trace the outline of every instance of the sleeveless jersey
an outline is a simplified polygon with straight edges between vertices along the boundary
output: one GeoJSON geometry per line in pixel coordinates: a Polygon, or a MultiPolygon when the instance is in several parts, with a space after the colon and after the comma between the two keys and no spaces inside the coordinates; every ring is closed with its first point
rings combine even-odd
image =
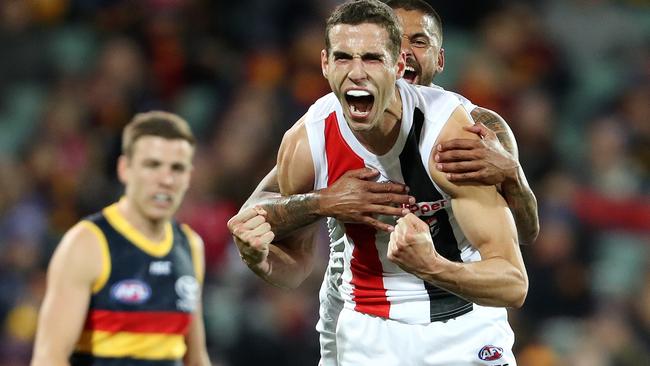
{"type": "Polygon", "coordinates": [[[186,350],[184,337],[188,330],[192,315],[200,299],[200,287],[197,277],[197,262],[192,246],[189,227],[171,221],[166,228],[166,237],[162,243],[152,243],[132,227],[118,212],[117,205],[113,204],[83,221],[100,239],[104,256],[103,273],[95,284],[83,330],[71,359],[71,365],[116,366],[130,365],[137,366],[180,366],[186,350]]]}
{"type": "MultiPolygon", "coordinates": [[[[342,303],[340,298],[339,287],[341,284],[341,276],[343,272],[343,258],[344,242],[341,240],[337,241],[329,242],[330,250],[328,264],[321,289],[321,297],[333,298],[334,301],[342,303]]],[[[449,91],[448,92],[456,96],[461,104],[469,114],[471,113],[477,106],[468,99],[460,94],[449,91]]],[[[445,89],[435,84],[430,84],[429,87],[439,90],[445,90],[445,89]]]]}
{"type": "MultiPolygon", "coordinates": [[[[381,156],[370,153],[355,137],[345,121],[340,104],[333,92],[318,100],[310,109],[304,119],[315,169],[315,190],[329,186],[347,171],[364,167],[376,168],[380,173],[379,181],[389,181],[407,184],[417,203],[410,208],[412,212],[429,224],[436,250],[448,259],[456,261],[471,261],[480,260],[480,253],[470,245],[457,225],[450,203],[450,197],[431,180],[428,164],[430,153],[441,129],[460,102],[456,95],[443,90],[409,85],[401,79],[397,83],[402,98],[403,110],[400,133],[394,145],[389,152],[381,156]]],[[[386,256],[389,234],[377,231],[369,226],[343,223],[331,218],[327,220],[332,248],[344,246],[343,255],[334,253],[333,260],[338,256],[343,256],[343,272],[340,279],[331,279],[340,283],[340,291],[346,307],[364,313],[413,324],[421,324],[449,319],[471,311],[472,303],[434,286],[403,270],[388,260],[386,256]]],[[[381,220],[395,225],[395,218],[379,216],[381,220]]],[[[336,277],[336,267],[330,270],[336,277]]]]}
{"type": "MultiPolygon", "coordinates": [[[[468,113],[472,113],[470,112],[478,106],[474,104],[468,99],[460,94],[451,91],[447,91],[447,92],[452,94],[457,97],[462,106],[463,106],[468,113]]],[[[445,90],[445,89],[435,84],[430,84],[429,87],[434,88],[440,90],[445,90]]]]}

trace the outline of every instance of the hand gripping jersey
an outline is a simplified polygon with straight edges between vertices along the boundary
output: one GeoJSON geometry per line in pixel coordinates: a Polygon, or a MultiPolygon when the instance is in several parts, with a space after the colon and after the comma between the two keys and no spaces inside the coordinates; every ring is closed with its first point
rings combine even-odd
{"type": "MultiPolygon", "coordinates": [[[[354,136],[343,116],[340,104],[333,93],[323,97],[310,108],[305,119],[307,131],[315,169],[315,189],[321,189],[332,184],[348,170],[371,166],[381,172],[379,181],[390,181],[408,184],[417,203],[409,209],[428,224],[438,253],[453,261],[470,261],[481,260],[478,251],[470,245],[458,227],[451,208],[449,196],[437,187],[430,177],[428,163],[431,151],[440,131],[451,114],[461,104],[457,95],[440,89],[412,86],[401,80],[397,82],[403,105],[403,113],[400,133],[394,145],[389,152],[381,156],[370,153],[354,136]]],[[[343,245],[343,270],[340,289],[346,307],[364,313],[413,324],[420,324],[449,319],[470,312],[472,304],[463,299],[434,286],[402,270],[386,258],[389,234],[377,231],[366,225],[344,224],[329,218],[328,226],[332,248],[343,245]]],[[[382,221],[394,223],[394,217],[378,217],[382,221]]],[[[337,270],[332,268],[333,276],[337,270]]]]}
{"type": "Polygon", "coordinates": [[[190,240],[189,227],[172,222],[167,227],[164,242],[153,243],[140,234],[122,217],[115,204],[83,221],[98,237],[103,246],[104,272],[94,285],[86,321],[80,338],[71,359],[71,365],[116,366],[120,365],[147,366],[180,366],[186,350],[184,337],[188,330],[192,314],[198,303],[201,289],[196,275],[197,261],[190,240]]]}

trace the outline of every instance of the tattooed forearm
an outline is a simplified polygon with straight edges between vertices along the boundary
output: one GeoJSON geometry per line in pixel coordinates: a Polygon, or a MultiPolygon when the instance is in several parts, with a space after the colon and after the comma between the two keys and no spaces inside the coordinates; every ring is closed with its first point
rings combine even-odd
{"type": "Polygon", "coordinates": [[[502,184],[502,193],[514,217],[517,228],[519,239],[521,244],[529,244],[534,242],[539,232],[539,224],[536,198],[529,186],[524,175],[523,171],[519,168],[518,180],[514,183],[502,184]]]}
{"type": "Polygon", "coordinates": [[[318,206],[317,193],[308,193],[306,194],[300,194],[289,196],[282,196],[268,197],[259,203],[266,211],[268,215],[267,220],[270,224],[275,235],[275,240],[281,239],[293,231],[313,223],[321,218],[317,213],[318,206]]]}
{"type": "MultiPolygon", "coordinates": [[[[501,186],[501,192],[506,200],[513,215],[517,228],[520,242],[526,244],[534,242],[539,232],[539,224],[536,198],[529,186],[524,173],[520,165],[515,175],[505,181],[501,186]]],[[[514,135],[504,119],[494,112],[485,108],[477,107],[470,113],[475,122],[483,123],[486,127],[495,132],[501,144],[507,152],[511,154],[514,159],[518,161],[518,149],[514,135]]]]}
{"type": "Polygon", "coordinates": [[[321,217],[317,214],[318,204],[318,192],[288,196],[281,196],[277,176],[277,168],[273,168],[261,182],[243,206],[242,210],[252,206],[261,206],[267,213],[266,221],[270,224],[275,235],[275,240],[281,239],[293,231],[306,226],[316,221],[321,217]]]}

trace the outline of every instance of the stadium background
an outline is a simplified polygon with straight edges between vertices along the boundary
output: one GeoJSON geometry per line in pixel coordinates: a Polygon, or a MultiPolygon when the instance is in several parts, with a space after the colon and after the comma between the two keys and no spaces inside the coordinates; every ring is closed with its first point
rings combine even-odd
{"type": "MultiPolygon", "coordinates": [[[[255,277],[242,265],[227,233],[226,222],[272,165],[283,132],[328,88],[320,73],[319,54],[323,44],[324,19],[338,1],[262,0],[222,1],[192,0],[2,0],[0,8],[0,366],[28,365],[38,308],[43,296],[46,263],[62,233],[80,218],[116,199],[121,191],[114,173],[121,128],[135,112],[157,109],[176,111],[190,122],[200,141],[193,184],[179,215],[205,237],[208,268],[204,298],[209,350],[216,365],[315,365],[317,357],[317,293],[327,256],[327,245],[321,237],[318,263],[310,279],[296,291],[278,291],[255,277]]],[[[472,1],[435,2],[445,24],[446,69],[436,82],[469,98],[475,103],[498,111],[508,120],[518,139],[521,161],[539,201],[541,232],[536,243],[523,248],[530,278],[530,292],[524,308],[510,313],[518,338],[516,346],[520,366],[575,365],[650,365],[650,3],[642,0],[472,1]]]]}

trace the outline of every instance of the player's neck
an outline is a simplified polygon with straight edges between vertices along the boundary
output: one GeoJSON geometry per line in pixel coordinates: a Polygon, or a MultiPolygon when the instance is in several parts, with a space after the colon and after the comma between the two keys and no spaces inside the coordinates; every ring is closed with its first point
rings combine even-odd
{"type": "Polygon", "coordinates": [[[153,242],[159,242],[165,239],[165,227],[169,221],[167,220],[153,220],[149,218],[131,202],[126,198],[122,198],[118,204],[118,211],[129,224],[136,230],[153,242]]]}
{"type": "Polygon", "coordinates": [[[393,147],[399,135],[402,115],[402,103],[398,87],[396,87],[394,95],[376,127],[370,130],[359,132],[355,132],[356,137],[367,150],[377,155],[384,155],[393,147]]]}

